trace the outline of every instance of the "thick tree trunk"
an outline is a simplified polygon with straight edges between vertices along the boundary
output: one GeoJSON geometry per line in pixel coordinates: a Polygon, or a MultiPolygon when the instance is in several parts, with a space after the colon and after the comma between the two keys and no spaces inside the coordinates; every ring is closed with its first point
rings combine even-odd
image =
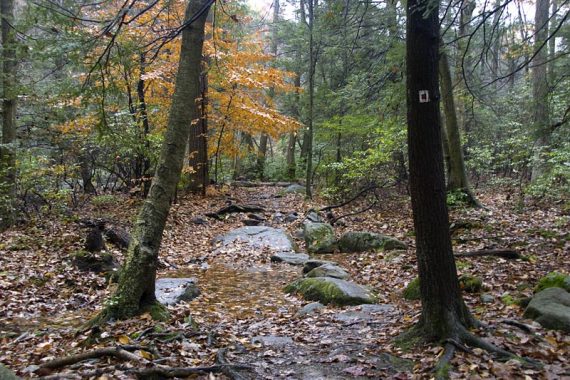
{"type": "Polygon", "coordinates": [[[441,95],[443,102],[445,118],[445,133],[443,134],[447,140],[447,145],[449,161],[449,171],[447,187],[447,191],[460,191],[466,194],[469,198],[470,203],[478,204],[470,188],[465,167],[461,143],[459,127],[457,120],[450,69],[446,52],[441,52],[439,60],[439,68],[441,95]]]}
{"type": "Polygon", "coordinates": [[[14,0],[1,0],[0,5],[2,46],[2,81],[3,95],[2,108],[2,138],[0,148],[0,231],[11,226],[15,221],[16,175],[15,165],[16,161],[15,147],[14,146],[16,139],[16,74],[17,70],[16,49],[16,35],[13,27],[14,23],[14,0]]]}
{"type": "Polygon", "coordinates": [[[548,35],[549,0],[537,0],[535,12],[535,40],[534,42],[535,50],[538,50],[533,63],[532,75],[534,112],[533,122],[537,138],[534,145],[531,181],[535,181],[543,175],[546,169],[543,155],[549,143],[549,115],[548,86],[547,67],[548,51],[546,46],[542,46],[548,35]]]}
{"type": "MultiPolygon", "coordinates": [[[[155,296],[155,283],[159,249],[171,202],[181,173],[190,124],[196,124],[201,115],[196,105],[196,99],[200,97],[200,73],[205,21],[210,7],[206,7],[203,14],[183,31],[180,57],[169,121],[155,175],[152,182],[149,194],[140,211],[129,247],[127,259],[121,274],[116,292],[110,299],[106,308],[95,321],[116,318],[121,319],[130,317],[147,310],[154,310],[153,306],[158,306],[155,296]]],[[[184,18],[188,20],[200,10],[208,0],[189,1],[184,18]]]]}
{"type": "Polygon", "coordinates": [[[472,322],[470,315],[462,299],[450,239],[443,166],[438,93],[439,29],[438,6],[430,0],[410,0],[407,5],[407,68],[408,140],[409,151],[410,185],[416,242],[422,306],[422,316],[416,331],[427,340],[438,341],[455,336],[462,327],[470,326],[472,322]]]}

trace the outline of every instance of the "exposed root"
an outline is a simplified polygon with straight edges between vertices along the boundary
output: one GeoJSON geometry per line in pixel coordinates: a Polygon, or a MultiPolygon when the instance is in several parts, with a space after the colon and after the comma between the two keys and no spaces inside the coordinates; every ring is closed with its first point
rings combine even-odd
{"type": "Polygon", "coordinates": [[[444,346],[444,350],[443,354],[436,365],[433,370],[436,379],[447,379],[449,376],[450,362],[454,355],[456,350],[456,345],[452,343],[448,343],[444,346]]]}

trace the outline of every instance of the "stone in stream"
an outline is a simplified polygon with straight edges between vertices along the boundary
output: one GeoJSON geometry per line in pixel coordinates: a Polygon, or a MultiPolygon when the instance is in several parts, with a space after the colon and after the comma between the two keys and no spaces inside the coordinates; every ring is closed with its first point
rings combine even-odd
{"type": "Polygon", "coordinates": [[[165,305],[172,305],[182,301],[190,301],[199,296],[200,292],[196,285],[196,279],[192,278],[161,278],[156,280],[155,289],[155,296],[159,302],[165,305]]]}
{"type": "Polygon", "coordinates": [[[349,277],[349,273],[343,268],[337,265],[331,263],[327,263],[313,269],[307,273],[306,273],[305,277],[309,278],[316,277],[329,277],[341,279],[346,279],[349,277]]]}
{"type": "Polygon", "coordinates": [[[236,243],[241,242],[247,247],[253,249],[261,249],[265,248],[275,252],[295,252],[295,246],[292,239],[284,230],[265,226],[247,226],[232,230],[224,235],[220,235],[213,240],[214,244],[219,244],[221,248],[235,245],[236,243]]]}
{"type": "Polygon", "coordinates": [[[548,329],[561,330],[570,333],[570,293],[563,289],[558,287],[552,287],[541,291],[533,297],[525,311],[524,316],[532,319],[538,322],[544,327],[548,329]]]}
{"type": "Polygon", "coordinates": [[[305,194],[306,192],[306,187],[298,184],[291,184],[286,188],[282,190],[283,194],[305,194]]]}
{"type": "Polygon", "coordinates": [[[317,277],[313,278],[306,278],[300,279],[286,286],[284,290],[288,293],[297,293],[307,300],[314,301],[318,301],[325,305],[329,304],[333,304],[341,306],[350,305],[370,304],[376,302],[376,298],[372,291],[360,285],[340,279],[328,277],[317,277]]]}
{"type": "Polygon", "coordinates": [[[270,257],[272,262],[282,262],[293,265],[304,265],[309,259],[309,255],[303,253],[287,252],[280,252],[270,257]]]}
{"type": "Polygon", "coordinates": [[[407,248],[406,244],[394,238],[387,236],[375,233],[363,231],[350,231],[352,232],[347,232],[342,235],[338,242],[339,249],[343,252],[357,252],[372,251],[380,249],[386,250],[405,249],[407,248]]]}
{"type": "Polygon", "coordinates": [[[331,225],[327,223],[318,223],[306,222],[304,225],[304,238],[307,250],[310,253],[332,253],[336,247],[336,241],[334,231],[331,225]]]}

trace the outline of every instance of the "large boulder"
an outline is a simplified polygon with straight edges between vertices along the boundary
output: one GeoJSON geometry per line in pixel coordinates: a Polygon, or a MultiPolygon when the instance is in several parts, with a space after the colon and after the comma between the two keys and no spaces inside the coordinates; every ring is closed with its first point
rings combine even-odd
{"type": "Polygon", "coordinates": [[[341,306],[350,305],[371,304],[376,302],[376,297],[371,290],[357,284],[336,278],[326,277],[317,277],[313,278],[306,278],[298,280],[290,284],[285,287],[285,292],[290,293],[295,293],[300,295],[307,300],[320,302],[323,304],[332,304],[341,306]]]}
{"type": "Polygon", "coordinates": [[[17,380],[19,379],[11,370],[4,366],[0,363],[0,379],[3,380],[17,380]]]}
{"type": "Polygon", "coordinates": [[[332,253],[336,247],[336,241],[333,228],[329,223],[315,223],[309,222],[304,224],[304,238],[307,250],[310,253],[332,253]]]}
{"type": "Polygon", "coordinates": [[[343,268],[337,265],[331,263],[327,263],[313,269],[304,276],[308,278],[321,277],[329,277],[341,279],[345,280],[349,277],[349,273],[343,268]]]}
{"type": "Polygon", "coordinates": [[[232,230],[224,235],[220,235],[214,239],[214,244],[221,248],[235,245],[235,243],[240,242],[249,248],[254,249],[268,249],[274,252],[295,252],[295,245],[292,239],[284,230],[280,229],[263,226],[247,226],[232,230]]]}
{"type": "Polygon", "coordinates": [[[298,184],[291,184],[283,190],[283,193],[286,194],[305,194],[306,192],[306,187],[298,184]]]}
{"type": "Polygon", "coordinates": [[[549,329],[560,330],[570,333],[570,293],[563,289],[558,287],[550,287],[536,294],[532,299],[526,309],[524,315],[526,318],[530,318],[538,322],[544,327],[549,329]]]}
{"type": "Polygon", "coordinates": [[[155,296],[159,302],[165,305],[172,305],[184,301],[188,302],[199,296],[200,292],[196,285],[196,279],[192,278],[161,278],[156,280],[155,289],[155,296]]]}
{"type": "Polygon", "coordinates": [[[343,234],[339,240],[338,244],[339,248],[342,252],[358,252],[371,251],[380,249],[387,250],[405,249],[407,248],[406,244],[394,238],[375,233],[362,231],[351,231],[343,234]]]}

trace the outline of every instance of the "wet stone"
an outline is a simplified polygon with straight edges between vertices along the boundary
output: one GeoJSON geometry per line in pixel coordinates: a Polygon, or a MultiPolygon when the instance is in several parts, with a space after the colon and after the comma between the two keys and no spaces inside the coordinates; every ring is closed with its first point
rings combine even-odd
{"type": "Polygon", "coordinates": [[[329,277],[341,279],[346,279],[349,277],[349,273],[343,268],[337,265],[331,263],[327,263],[313,269],[304,276],[309,277],[329,277]]]}
{"type": "Polygon", "coordinates": [[[165,305],[172,305],[184,301],[190,301],[198,296],[200,292],[196,285],[197,280],[193,278],[161,278],[156,280],[155,289],[155,296],[159,302],[165,305]]]}
{"type": "Polygon", "coordinates": [[[223,247],[234,245],[236,243],[241,242],[251,249],[260,249],[267,248],[275,252],[294,252],[295,250],[294,244],[292,239],[284,230],[265,226],[246,226],[231,231],[224,235],[220,235],[214,239],[214,244],[219,244],[223,247]]]}
{"type": "Polygon", "coordinates": [[[293,265],[304,265],[307,260],[309,260],[309,255],[301,253],[287,252],[280,252],[270,257],[272,262],[282,262],[293,265]]]}

